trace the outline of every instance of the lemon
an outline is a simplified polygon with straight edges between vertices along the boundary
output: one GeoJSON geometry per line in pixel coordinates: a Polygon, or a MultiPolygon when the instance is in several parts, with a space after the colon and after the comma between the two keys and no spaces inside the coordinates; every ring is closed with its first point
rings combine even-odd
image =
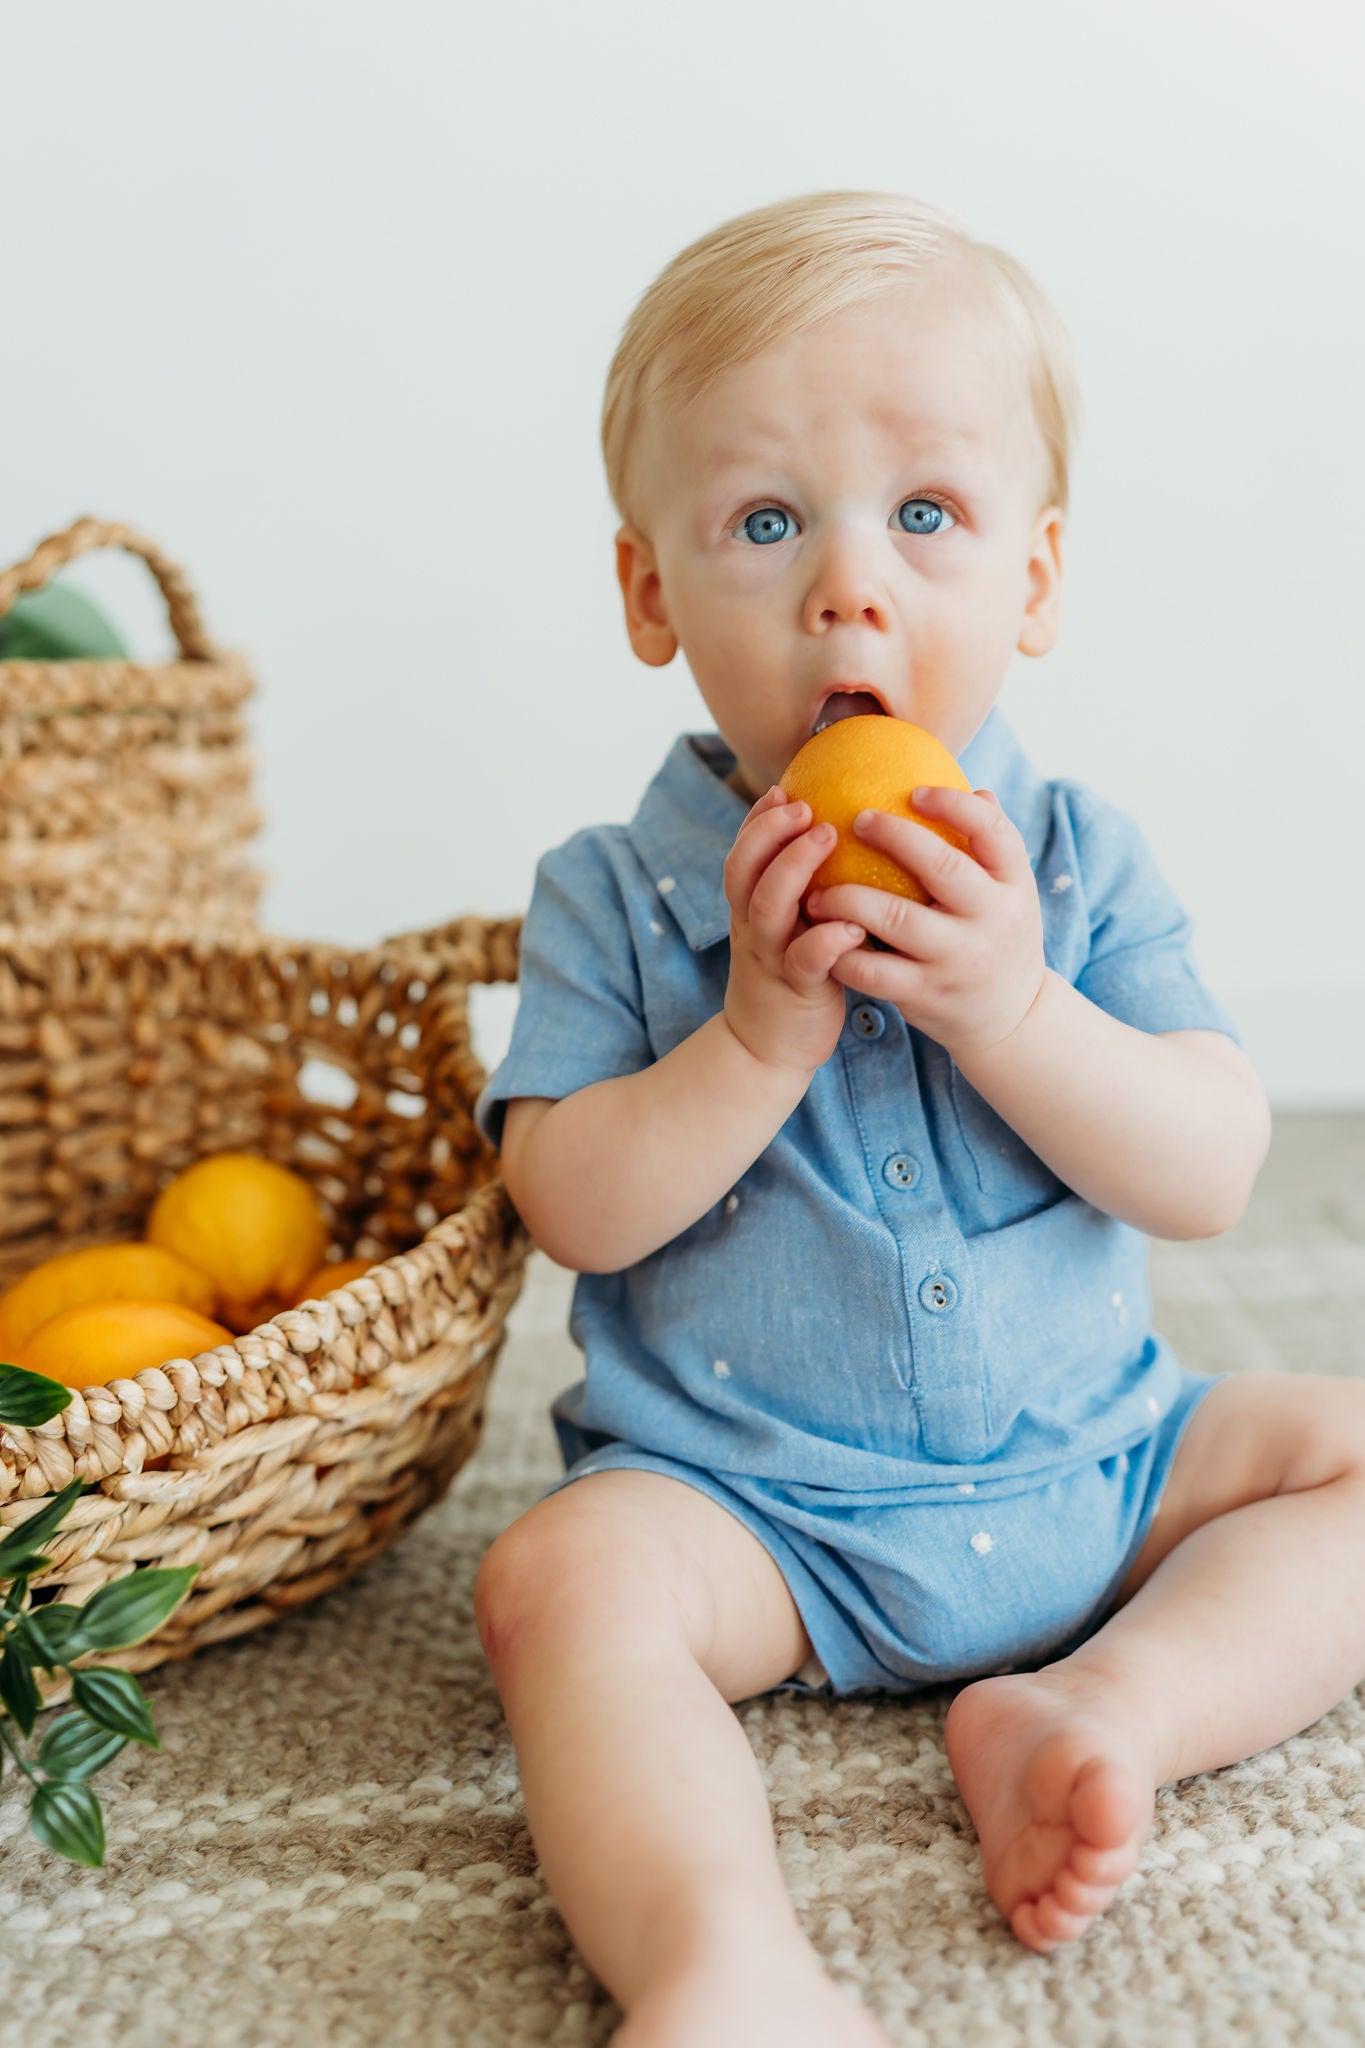
{"type": "Polygon", "coordinates": [[[246,1332],[295,1302],[299,1287],[321,1264],[329,1242],[329,1228],[315,1191],[304,1178],[270,1161],[245,1153],[224,1152],[202,1159],[164,1189],[154,1203],[145,1232],[148,1241],[168,1249],[206,1273],[215,1286],[218,1316],[236,1332],[246,1332]]]}

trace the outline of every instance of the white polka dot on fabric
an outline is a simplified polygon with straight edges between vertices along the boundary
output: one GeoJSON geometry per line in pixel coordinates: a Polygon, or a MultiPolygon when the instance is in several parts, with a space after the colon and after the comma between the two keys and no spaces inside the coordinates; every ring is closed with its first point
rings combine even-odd
{"type": "Polygon", "coordinates": [[[978,1532],[970,1538],[971,1547],[979,1555],[984,1555],[994,1547],[995,1539],[985,1532],[978,1532]]]}
{"type": "Polygon", "coordinates": [[[1155,1416],[1159,1414],[1160,1410],[1160,1405],[1158,1401],[1155,1397],[1149,1395],[1146,1399],[1145,1404],[1149,1413],[1155,1416]]]}
{"type": "Polygon", "coordinates": [[[1052,889],[1054,893],[1064,892],[1073,886],[1073,877],[1068,873],[1062,873],[1053,878],[1052,889]]]}
{"type": "Polygon", "coordinates": [[[727,1378],[731,1377],[729,1365],[726,1361],[718,1359],[713,1362],[713,1373],[719,1378],[727,1378]]]}
{"type": "Polygon", "coordinates": [[[727,1213],[733,1213],[737,1207],[739,1202],[739,1195],[733,1192],[727,1196],[725,1203],[725,1209],[727,1213]]]}
{"type": "Polygon", "coordinates": [[[976,1489],[974,1483],[967,1482],[965,1483],[959,1483],[957,1487],[958,1492],[965,1495],[970,1495],[974,1493],[976,1489]]]}
{"type": "Polygon", "coordinates": [[[656,920],[650,919],[650,930],[656,935],[662,935],[665,929],[664,925],[656,920]]]}
{"type": "Polygon", "coordinates": [[[676,880],[671,876],[666,876],[658,881],[657,887],[660,894],[667,894],[676,887],[676,880]]]}

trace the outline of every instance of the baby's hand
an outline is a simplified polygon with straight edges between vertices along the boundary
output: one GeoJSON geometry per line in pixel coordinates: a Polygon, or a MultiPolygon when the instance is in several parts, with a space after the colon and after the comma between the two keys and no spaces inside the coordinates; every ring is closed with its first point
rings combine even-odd
{"type": "Polygon", "coordinates": [[[724,888],[731,910],[731,958],[724,1013],[733,1031],[756,1058],[769,1065],[813,1073],[832,1053],[844,1026],[846,1003],[842,984],[831,978],[831,966],[863,942],[863,928],[837,921],[809,922],[800,911],[800,898],[836,840],[832,826],[811,827],[807,803],[788,803],[777,785],[756,802],[741,825],[724,866],[724,888]]]}
{"type": "Polygon", "coordinates": [[[812,892],[806,906],[816,917],[857,918],[892,950],[839,958],[833,971],[843,984],[894,1005],[906,1022],[936,1039],[951,1053],[990,1047],[1008,1037],[1029,1011],[1046,977],[1042,920],[1036,880],[1022,836],[989,789],[971,792],[937,786],[913,792],[915,808],[942,820],[966,837],[972,852],[964,853],[915,820],[874,810],[861,837],[907,871],[934,900],[928,904],[866,885],[844,884],[812,892]]]}

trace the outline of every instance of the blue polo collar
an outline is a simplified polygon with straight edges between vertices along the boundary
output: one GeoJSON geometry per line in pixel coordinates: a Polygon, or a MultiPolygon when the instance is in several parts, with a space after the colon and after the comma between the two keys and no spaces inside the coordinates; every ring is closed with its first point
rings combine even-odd
{"type": "MultiPolygon", "coordinates": [[[[718,732],[680,733],[644,794],[626,834],[695,952],[730,935],[730,908],[723,889],[723,863],[750,805],[724,779],[736,767],[734,754],[718,732]]],[[[1028,838],[1029,796],[1037,781],[1011,728],[996,704],[958,760],[972,787],[993,789],[1003,807],[1028,838]]]]}

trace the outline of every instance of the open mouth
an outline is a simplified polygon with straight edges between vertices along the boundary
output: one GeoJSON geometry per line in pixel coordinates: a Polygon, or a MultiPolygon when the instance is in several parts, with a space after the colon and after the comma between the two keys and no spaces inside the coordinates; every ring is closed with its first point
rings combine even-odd
{"type": "Polygon", "coordinates": [[[839,689],[826,697],[820,706],[811,728],[811,738],[831,724],[848,717],[867,715],[889,715],[875,695],[864,689],[847,690],[839,689]]]}

